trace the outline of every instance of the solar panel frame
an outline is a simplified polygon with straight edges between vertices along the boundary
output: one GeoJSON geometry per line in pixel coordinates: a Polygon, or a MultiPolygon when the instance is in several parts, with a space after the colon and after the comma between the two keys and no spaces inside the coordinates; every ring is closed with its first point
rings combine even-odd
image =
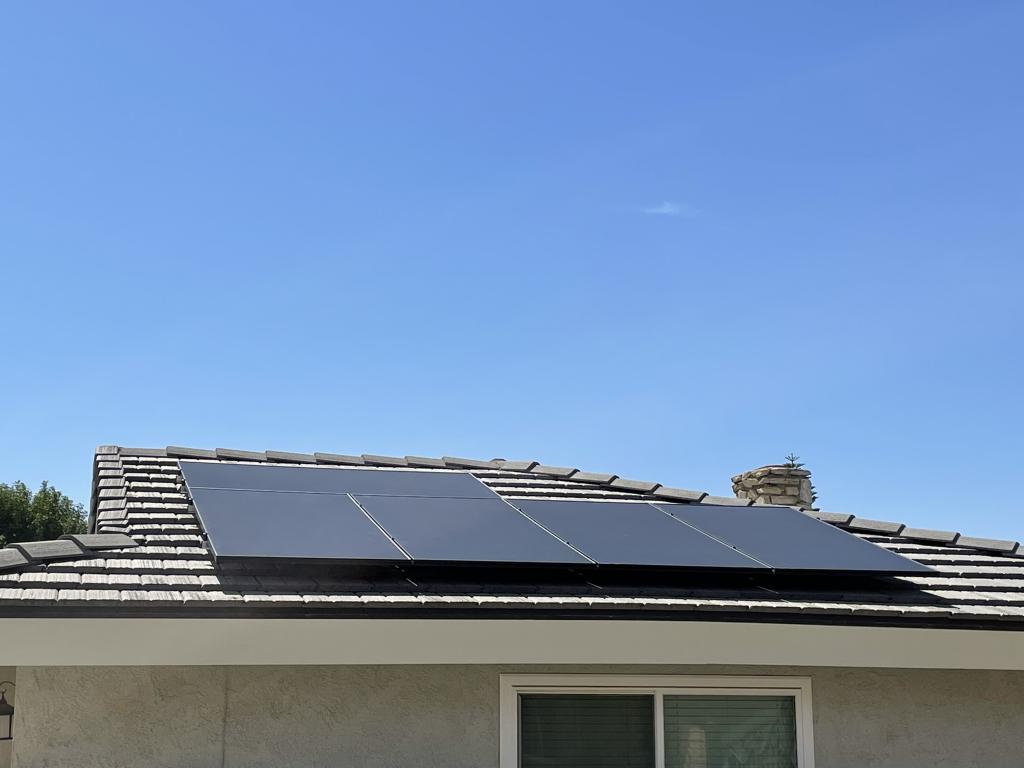
{"type": "Polygon", "coordinates": [[[262,560],[343,561],[355,563],[369,563],[387,561],[408,562],[409,558],[363,511],[349,495],[196,488],[191,493],[200,523],[206,533],[209,547],[218,560],[247,559],[262,560]]]}
{"type": "Polygon", "coordinates": [[[745,506],[698,504],[674,504],[651,502],[660,510],[780,572],[851,573],[890,575],[930,573],[933,569],[811,517],[790,507],[778,506],[745,506]]]}
{"type": "Polygon", "coordinates": [[[264,491],[366,495],[417,496],[453,498],[498,498],[497,494],[469,472],[398,469],[266,465],[229,462],[183,461],[178,462],[189,489],[208,488],[264,491]]]}
{"type": "Polygon", "coordinates": [[[708,535],[680,521],[647,502],[537,499],[516,499],[509,502],[528,517],[602,566],[658,568],[716,569],[767,571],[767,566],[708,535]]]}
{"type": "Polygon", "coordinates": [[[416,562],[458,564],[501,563],[505,564],[582,566],[594,564],[590,559],[522,514],[504,499],[454,499],[390,496],[354,496],[355,500],[374,521],[416,562]]]}

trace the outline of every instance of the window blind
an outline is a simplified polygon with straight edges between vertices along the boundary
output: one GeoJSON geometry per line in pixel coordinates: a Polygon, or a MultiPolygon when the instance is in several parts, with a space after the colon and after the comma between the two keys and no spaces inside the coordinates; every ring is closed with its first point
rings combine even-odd
{"type": "Polygon", "coordinates": [[[520,698],[520,768],[654,768],[654,697],[650,695],[522,694],[520,698]]]}
{"type": "Polygon", "coordinates": [[[665,768],[797,768],[795,715],[795,703],[792,697],[768,696],[709,696],[665,695],[664,703],[665,768]]]}

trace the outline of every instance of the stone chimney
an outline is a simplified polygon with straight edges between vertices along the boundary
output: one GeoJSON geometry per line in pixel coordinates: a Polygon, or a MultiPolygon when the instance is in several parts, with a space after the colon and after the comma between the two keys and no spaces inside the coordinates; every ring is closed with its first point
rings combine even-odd
{"type": "Polygon", "coordinates": [[[816,498],[810,471],[799,466],[783,465],[767,465],[732,476],[733,491],[738,498],[752,500],[756,503],[797,506],[803,509],[812,509],[816,498]]]}

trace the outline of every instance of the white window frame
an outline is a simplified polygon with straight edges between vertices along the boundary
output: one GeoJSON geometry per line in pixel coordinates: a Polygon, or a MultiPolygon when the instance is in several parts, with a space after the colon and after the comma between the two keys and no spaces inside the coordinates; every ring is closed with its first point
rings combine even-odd
{"type": "Polygon", "coordinates": [[[519,768],[519,694],[526,693],[648,694],[655,698],[655,768],[664,768],[664,730],[663,707],[665,695],[768,695],[794,697],[798,768],[814,768],[813,729],[810,677],[789,676],[743,676],[572,674],[501,674],[499,685],[499,713],[500,717],[499,768],[519,768]]]}

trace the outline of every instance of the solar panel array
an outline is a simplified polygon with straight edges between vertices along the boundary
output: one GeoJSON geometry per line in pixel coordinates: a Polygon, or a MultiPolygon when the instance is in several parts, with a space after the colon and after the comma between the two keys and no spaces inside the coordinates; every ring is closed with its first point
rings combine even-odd
{"type": "Polygon", "coordinates": [[[926,567],[786,507],[749,507],[638,502],[532,499],[504,500],[470,473],[399,470],[277,466],[181,461],[180,465],[209,544],[217,559],[259,558],[369,562],[469,563],[584,566],[588,565],[702,569],[869,572],[890,574],[928,571],[926,567]]]}
{"type": "Polygon", "coordinates": [[[611,565],[643,564],[657,566],[764,569],[764,565],[695,529],[680,522],[652,505],[632,502],[574,501],[552,500],[513,500],[512,504],[555,535],[586,554],[600,564],[611,565]]]}

